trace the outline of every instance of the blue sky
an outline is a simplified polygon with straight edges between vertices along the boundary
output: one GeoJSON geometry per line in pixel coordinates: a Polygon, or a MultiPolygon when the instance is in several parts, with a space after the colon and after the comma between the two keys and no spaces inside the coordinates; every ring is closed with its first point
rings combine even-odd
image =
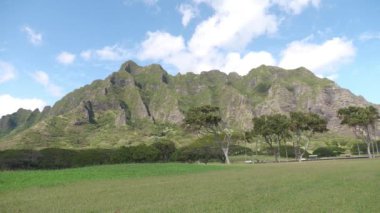
{"type": "Polygon", "coordinates": [[[16,111],[20,107],[31,109],[53,104],[67,93],[94,80],[104,78],[119,68],[122,62],[131,59],[142,65],[160,63],[170,74],[183,73],[190,71],[197,73],[205,70],[218,69],[227,73],[235,71],[242,75],[246,74],[250,69],[263,64],[292,68],[303,66],[311,70],[318,76],[333,79],[342,87],[349,89],[357,95],[361,95],[371,102],[380,104],[379,85],[380,63],[380,3],[376,0],[234,0],[190,0],[186,1],[140,0],[113,0],[107,1],[73,0],[59,0],[55,1],[43,0],[0,0],[0,116],[16,111]]]}

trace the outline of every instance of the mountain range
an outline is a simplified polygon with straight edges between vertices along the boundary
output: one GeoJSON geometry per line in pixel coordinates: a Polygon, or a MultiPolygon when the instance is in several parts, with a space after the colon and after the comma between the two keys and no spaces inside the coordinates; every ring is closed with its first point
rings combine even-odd
{"type": "Polygon", "coordinates": [[[287,114],[291,111],[308,111],[316,113],[327,119],[329,131],[335,134],[349,134],[349,129],[340,125],[340,121],[336,114],[338,109],[352,105],[361,106],[372,105],[380,109],[379,105],[371,104],[362,97],[355,95],[348,90],[340,87],[334,82],[328,79],[316,77],[312,72],[302,67],[296,69],[288,70],[272,66],[261,66],[251,70],[247,75],[241,76],[234,72],[227,74],[217,70],[205,71],[198,74],[191,73],[171,75],[159,65],[140,66],[131,60],[123,63],[118,71],[111,74],[104,80],[96,80],[90,84],[82,87],[71,92],[58,101],[51,107],[47,106],[41,111],[37,109],[33,111],[21,109],[12,114],[4,116],[0,119],[0,149],[21,148],[32,148],[36,149],[48,147],[82,148],[95,147],[112,147],[152,141],[161,136],[175,141],[180,144],[193,140],[194,136],[184,131],[181,127],[185,112],[193,107],[207,104],[220,107],[223,120],[227,122],[230,127],[238,131],[245,131],[252,128],[252,117],[274,113],[282,113],[287,114]]]}

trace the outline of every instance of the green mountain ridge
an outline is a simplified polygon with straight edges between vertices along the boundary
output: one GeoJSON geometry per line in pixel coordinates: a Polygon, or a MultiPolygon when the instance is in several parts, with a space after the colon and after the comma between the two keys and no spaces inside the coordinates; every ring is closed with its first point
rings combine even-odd
{"type": "Polygon", "coordinates": [[[353,95],[349,90],[343,89],[330,80],[318,78],[310,71],[303,67],[292,70],[287,70],[277,67],[263,65],[250,71],[247,75],[241,76],[236,73],[226,74],[217,70],[208,71],[199,74],[189,73],[173,76],[169,74],[159,65],[140,66],[132,61],[126,61],[118,71],[113,73],[104,80],[96,80],[90,84],[73,91],[55,103],[53,107],[48,107],[41,111],[20,110],[10,115],[4,116],[0,119],[0,149],[19,148],[31,148],[60,147],[68,148],[111,147],[134,144],[144,142],[152,142],[158,138],[163,137],[173,140],[180,144],[188,142],[195,137],[184,132],[180,126],[185,112],[192,107],[208,104],[220,107],[223,119],[235,130],[249,130],[252,126],[252,117],[273,113],[288,113],[292,111],[309,111],[317,113],[329,120],[328,126],[331,131],[340,134],[346,134],[350,130],[339,125],[340,121],[336,116],[336,112],[339,108],[354,105],[364,106],[371,104],[362,97],[353,95]]]}

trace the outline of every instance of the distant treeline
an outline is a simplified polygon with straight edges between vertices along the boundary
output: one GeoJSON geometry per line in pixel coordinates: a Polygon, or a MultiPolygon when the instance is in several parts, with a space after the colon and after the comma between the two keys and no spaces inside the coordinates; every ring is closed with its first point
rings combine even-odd
{"type": "MultiPolygon", "coordinates": [[[[88,149],[78,150],[54,148],[50,148],[39,150],[10,150],[0,151],[0,170],[32,169],[58,169],[107,164],[134,163],[155,162],[167,162],[171,161],[190,162],[200,161],[206,163],[211,160],[224,162],[224,158],[220,148],[213,144],[202,143],[196,142],[188,146],[177,149],[173,142],[165,140],[156,142],[151,145],[142,144],[137,146],[123,147],[112,149],[88,149]]],[[[230,150],[230,155],[237,155],[245,153],[252,154],[252,150],[238,145],[233,145],[230,150]]]]}

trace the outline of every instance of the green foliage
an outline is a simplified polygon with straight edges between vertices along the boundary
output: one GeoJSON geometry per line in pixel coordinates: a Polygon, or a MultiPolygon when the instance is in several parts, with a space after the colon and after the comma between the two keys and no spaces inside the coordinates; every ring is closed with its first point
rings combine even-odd
{"type": "MultiPolygon", "coordinates": [[[[206,136],[196,140],[196,141],[187,146],[179,148],[173,156],[173,160],[184,162],[192,162],[199,161],[204,163],[208,163],[210,161],[216,161],[225,162],[225,157],[221,149],[219,144],[217,144],[212,136],[206,136]]],[[[250,155],[254,154],[252,150],[246,147],[240,146],[232,143],[229,147],[228,154],[232,156],[240,155],[245,154],[250,155]]]]}
{"type": "Polygon", "coordinates": [[[219,125],[222,120],[221,118],[220,111],[219,107],[216,107],[208,105],[204,105],[199,107],[191,108],[185,115],[184,123],[188,125],[191,128],[197,130],[204,128],[207,130],[216,131],[216,129],[219,125]]]}
{"type": "Polygon", "coordinates": [[[265,138],[270,138],[274,137],[283,138],[289,137],[290,134],[289,129],[289,119],[284,115],[279,114],[276,114],[272,115],[265,115],[258,117],[253,118],[253,123],[254,125],[253,130],[253,134],[259,136],[261,136],[265,138]]]}
{"type": "Polygon", "coordinates": [[[80,167],[92,165],[112,164],[119,163],[131,163],[154,162],[161,160],[169,159],[170,155],[174,152],[172,144],[166,142],[165,144],[168,149],[159,150],[154,146],[148,146],[144,144],[141,144],[137,146],[123,147],[116,149],[93,149],[73,150],[53,148],[44,149],[39,151],[31,150],[8,150],[0,152],[0,170],[15,169],[58,169],[76,167],[80,167]]]}
{"type": "Polygon", "coordinates": [[[148,146],[144,144],[141,144],[141,145],[130,147],[130,153],[132,153],[132,161],[135,162],[141,163],[144,162],[153,162],[158,160],[160,154],[159,150],[152,146],[148,146]]]}
{"type": "Polygon", "coordinates": [[[328,131],[327,126],[327,120],[322,118],[317,114],[313,113],[295,112],[290,112],[290,120],[291,120],[290,124],[291,130],[297,134],[302,134],[302,132],[308,131],[312,134],[316,133],[320,133],[328,131]]]}
{"type": "Polygon", "coordinates": [[[269,90],[271,88],[271,84],[268,82],[261,82],[255,87],[255,91],[262,94],[266,94],[269,90]]]}
{"type": "Polygon", "coordinates": [[[344,153],[345,150],[342,148],[334,146],[330,147],[320,147],[313,151],[313,155],[318,155],[318,157],[333,157],[338,156],[344,153]]]}
{"type": "Polygon", "coordinates": [[[32,169],[38,167],[38,160],[41,155],[38,151],[30,150],[6,150],[0,152],[0,168],[1,170],[10,169],[32,169]]]}
{"type": "MultiPolygon", "coordinates": [[[[367,145],[364,143],[356,142],[358,143],[353,143],[350,150],[351,154],[357,155],[362,154],[368,153],[367,152],[367,145]]],[[[380,140],[374,142],[374,148],[375,152],[377,152],[377,148],[378,148],[380,149],[380,140]],[[377,147],[376,146],[377,143],[377,147]]]]}
{"type": "Polygon", "coordinates": [[[185,162],[192,162],[199,161],[203,162],[207,164],[210,160],[219,160],[220,162],[224,162],[224,156],[219,146],[215,143],[211,137],[204,137],[199,139],[187,146],[178,149],[176,153],[173,155],[173,159],[178,161],[185,162]]]}
{"type": "MultiPolygon", "coordinates": [[[[290,122],[287,116],[279,114],[272,115],[265,115],[258,117],[253,118],[253,124],[254,126],[252,132],[253,135],[260,136],[264,139],[265,143],[269,145],[271,152],[275,156],[275,160],[278,161],[279,150],[278,149],[282,141],[284,141],[291,136],[289,129],[290,122]],[[277,147],[274,145],[277,144],[277,147]]],[[[246,134],[246,136],[250,136],[250,134],[246,134]]]]}
{"type": "Polygon", "coordinates": [[[373,142],[373,137],[374,137],[373,133],[376,132],[376,123],[380,118],[379,112],[375,107],[371,106],[363,107],[349,106],[349,107],[338,109],[338,116],[342,119],[341,124],[351,127],[356,137],[362,139],[365,144],[366,142],[367,148],[367,153],[369,158],[373,157],[371,152],[370,147],[373,142]]]}
{"type": "Polygon", "coordinates": [[[166,139],[162,139],[152,144],[152,146],[156,148],[159,152],[159,160],[167,162],[171,158],[172,154],[176,151],[176,148],[174,142],[171,141],[166,139]]]}
{"type": "Polygon", "coordinates": [[[372,106],[362,107],[350,106],[348,107],[339,109],[338,112],[338,116],[342,119],[341,124],[350,126],[351,127],[358,126],[363,127],[373,125],[380,117],[377,109],[372,106]]]}

